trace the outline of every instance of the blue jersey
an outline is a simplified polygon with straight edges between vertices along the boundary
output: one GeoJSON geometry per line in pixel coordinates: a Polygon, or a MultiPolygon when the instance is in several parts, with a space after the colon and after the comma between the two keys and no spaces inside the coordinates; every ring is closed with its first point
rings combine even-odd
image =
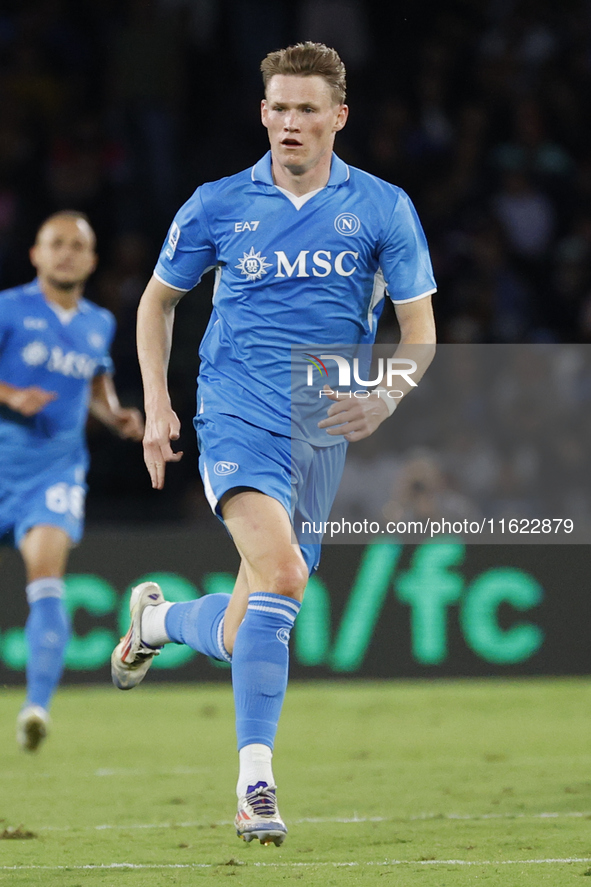
{"type": "Polygon", "coordinates": [[[29,483],[32,475],[47,468],[52,462],[60,462],[69,457],[80,464],[86,464],[85,430],[92,379],[96,374],[112,370],[109,348],[116,324],[111,313],[84,299],[79,302],[77,313],[68,319],[60,319],[35,282],[0,293],[0,381],[21,388],[36,386],[55,393],[57,397],[34,416],[28,418],[4,405],[0,405],[0,485],[5,486],[15,483],[29,483]]]}
{"type": "MultiPolygon", "coordinates": [[[[436,290],[425,236],[410,198],[399,188],[346,164],[333,154],[328,186],[298,199],[274,185],[269,151],[253,168],[199,188],[176,215],[154,271],[158,280],[182,292],[192,289],[207,269],[216,267],[212,315],[200,349],[198,413],[217,412],[235,416],[276,433],[290,435],[291,411],[290,384],[292,346],[325,343],[372,344],[386,292],[396,304],[417,300],[436,290]]],[[[339,442],[323,432],[321,446],[339,442]]]]}

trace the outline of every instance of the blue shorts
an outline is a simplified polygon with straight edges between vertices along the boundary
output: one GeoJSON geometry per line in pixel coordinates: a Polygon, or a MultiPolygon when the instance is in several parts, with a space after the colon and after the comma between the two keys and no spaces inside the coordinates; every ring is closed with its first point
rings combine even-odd
{"type": "Polygon", "coordinates": [[[59,527],[65,531],[74,543],[78,543],[82,537],[84,524],[84,509],[87,486],[85,482],[86,466],[81,464],[73,464],[70,459],[56,463],[35,474],[29,481],[12,486],[4,486],[0,477],[0,541],[14,543],[17,547],[30,528],[39,525],[49,525],[59,527]]]}
{"type": "Polygon", "coordinates": [[[200,451],[199,466],[207,499],[214,513],[222,520],[218,503],[225,493],[236,487],[253,488],[281,502],[290,517],[296,538],[311,574],[319,564],[322,533],[302,533],[303,522],[314,522],[316,526],[327,521],[342,475],[347,447],[346,441],[327,447],[315,447],[310,444],[257,427],[239,418],[223,414],[200,416],[195,420],[200,451]]]}

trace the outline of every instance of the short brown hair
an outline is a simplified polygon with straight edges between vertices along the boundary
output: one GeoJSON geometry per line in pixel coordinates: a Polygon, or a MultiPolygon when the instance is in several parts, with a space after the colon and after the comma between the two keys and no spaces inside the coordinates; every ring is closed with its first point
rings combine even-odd
{"type": "Polygon", "coordinates": [[[59,218],[70,218],[83,221],[88,225],[96,242],[96,235],[88,216],[83,212],[71,209],[63,209],[53,213],[42,222],[37,229],[35,240],[36,242],[42,230],[50,223],[59,218]]]}
{"type": "Polygon", "coordinates": [[[268,54],[260,65],[265,91],[271,78],[276,75],[319,76],[325,80],[330,88],[336,103],[340,104],[344,103],[346,95],[346,72],[345,67],[337,52],[323,44],[307,41],[268,54]]]}

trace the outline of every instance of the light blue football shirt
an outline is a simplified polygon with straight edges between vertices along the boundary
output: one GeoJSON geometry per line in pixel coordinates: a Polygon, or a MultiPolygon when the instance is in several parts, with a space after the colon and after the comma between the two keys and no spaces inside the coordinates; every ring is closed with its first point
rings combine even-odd
{"type": "Polygon", "coordinates": [[[19,387],[37,386],[56,393],[57,397],[34,416],[27,418],[3,405],[0,406],[0,486],[26,481],[38,470],[44,470],[53,460],[62,459],[71,453],[72,459],[86,463],[85,432],[91,383],[94,375],[113,370],[109,350],[115,328],[115,320],[111,313],[84,299],[80,300],[77,312],[67,321],[60,319],[35,282],[0,293],[0,381],[19,387]]]}
{"type": "MultiPolygon", "coordinates": [[[[403,190],[346,164],[333,153],[329,183],[310,197],[295,201],[273,183],[270,151],[254,167],[227,178],[202,185],[176,214],[153,274],[162,282],[183,292],[194,288],[206,270],[216,267],[212,315],[200,348],[198,414],[214,412],[237,416],[254,425],[288,436],[291,431],[290,367],[291,346],[313,343],[372,344],[386,292],[395,303],[412,302],[436,291],[426,239],[412,202],[403,190]]],[[[321,446],[341,441],[322,432],[321,446]]]]}

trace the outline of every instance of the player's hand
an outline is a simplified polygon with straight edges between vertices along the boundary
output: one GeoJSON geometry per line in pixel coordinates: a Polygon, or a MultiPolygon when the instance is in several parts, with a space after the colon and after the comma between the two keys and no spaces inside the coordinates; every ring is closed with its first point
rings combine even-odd
{"type": "Polygon", "coordinates": [[[318,423],[318,428],[325,428],[328,434],[333,436],[342,435],[348,442],[355,442],[370,436],[389,415],[388,408],[382,399],[377,396],[371,396],[366,398],[344,397],[338,397],[337,392],[331,390],[329,386],[325,385],[324,390],[330,392],[327,397],[335,402],[327,410],[327,418],[318,423]]]}
{"type": "Polygon", "coordinates": [[[20,388],[14,389],[6,399],[6,404],[13,410],[26,417],[30,417],[35,415],[41,411],[49,402],[53,401],[58,397],[57,393],[46,390],[36,386],[32,386],[25,388],[20,388]]]}
{"type": "Polygon", "coordinates": [[[138,409],[134,408],[120,408],[117,412],[115,419],[114,427],[116,431],[122,438],[129,439],[136,441],[141,441],[144,434],[144,423],[142,415],[138,409]]]}
{"type": "Polygon", "coordinates": [[[177,414],[170,408],[160,410],[154,414],[147,413],[145,430],[143,442],[144,452],[144,460],[150,476],[153,489],[162,489],[164,485],[166,462],[177,462],[182,458],[183,452],[173,452],[170,441],[178,440],[180,433],[180,423],[177,414]]]}

